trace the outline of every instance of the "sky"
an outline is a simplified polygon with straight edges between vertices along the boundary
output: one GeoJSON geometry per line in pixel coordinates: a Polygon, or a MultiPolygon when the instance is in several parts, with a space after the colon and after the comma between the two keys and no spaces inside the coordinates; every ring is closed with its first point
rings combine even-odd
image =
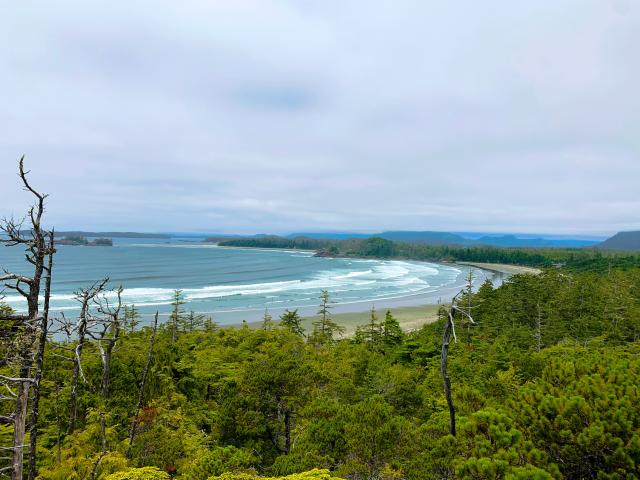
{"type": "Polygon", "coordinates": [[[636,0],[485,1],[375,0],[132,0],[127,2],[64,0],[49,2],[25,0],[3,4],[0,22],[0,215],[22,215],[30,200],[16,182],[17,159],[24,154],[34,185],[49,193],[47,223],[63,229],[250,233],[306,231],[428,230],[576,234],[608,234],[640,227],[640,2],[636,0]]]}

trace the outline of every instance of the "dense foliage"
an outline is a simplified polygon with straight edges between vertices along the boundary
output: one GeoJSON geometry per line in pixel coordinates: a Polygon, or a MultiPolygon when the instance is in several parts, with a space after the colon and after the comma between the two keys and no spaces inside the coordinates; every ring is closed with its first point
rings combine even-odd
{"type": "MultiPolygon", "coordinates": [[[[552,268],[538,276],[516,275],[496,290],[487,282],[469,301],[477,326],[458,325],[458,342],[450,346],[449,370],[458,418],[458,436],[448,435],[448,414],[439,373],[442,321],[410,333],[402,332],[392,314],[372,311],[370,321],[360,327],[352,338],[339,340],[332,334],[330,309],[312,332],[303,332],[297,312],[286,312],[281,325],[267,317],[262,328],[221,328],[208,321],[193,322],[177,305],[174,320],[159,328],[142,408],[135,418],[136,404],[151,328],[128,329],[117,343],[111,365],[111,393],[104,406],[101,395],[102,365],[96,343],[88,342],[83,349],[83,372],[87,382],[80,382],[77,428],[69,434],[70,366],[71,344],[54,340],[48,345],[41,403],[41,433],[39,437],[39,478],[46,480],[85,479],[95,468],[96,479],[133,479],[246,480],[262,477],[296,479],[542,479],[623,479],[640,477],[640,269],[575,272],[552,268]],[[101,419],[105,420],[107,452],[101,459],[101,419]],[[138,431],[133,444],[129,444],[131,423],[135,420],[138,431]]],[[[10,434],[9,426],[0,426],[0,440],[10,434]]],[[[326,297],[318,302],[327,307],[331,301],[326,297]]]]}
{"type": "Polygon", "coordinates": [[[303,237],[289,238],[270,236],[232,239],[220,242],[220,246],[317,250],[322,255],[333,255],[382,258],[398,258],[437,261],[457,261],[485,263],[499,263],[543,267],[560,266],[571,271],[595,271],[604,272],[614,268],[618,269],[623,268],[630,269],[640,264],[640,254],[625,252],[615,252],[584,248],[564,249],[506,248],[483,246],[465,247],[461,246],[431,245],[395,242],[377,237],[362,239],[336,240],[314,239],[303,237]]]}

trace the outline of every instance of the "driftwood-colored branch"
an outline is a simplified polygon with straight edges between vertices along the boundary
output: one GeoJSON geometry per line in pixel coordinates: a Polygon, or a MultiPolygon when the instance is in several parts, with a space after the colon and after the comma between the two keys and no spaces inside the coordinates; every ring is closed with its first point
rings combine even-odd
{"type": "Polygon", "coordinates": [[[82,361],[81,356],[87,334],[89,332],[90,310],[89,312],[90,304],[94,298],[103,291],[107,284],[108,278],[95,283],[90,287],[76,292],[76,299],[81,305],[80,312],[76,326],[71,333],[75,333],[78,337],[76,346],[74,350],[74,366],[72,374],[69,419],[69,433],[73,433],[75,429],[77,416],[77,407],[78,385],[80,378],[86,383],[82,367],[82,361]]]}

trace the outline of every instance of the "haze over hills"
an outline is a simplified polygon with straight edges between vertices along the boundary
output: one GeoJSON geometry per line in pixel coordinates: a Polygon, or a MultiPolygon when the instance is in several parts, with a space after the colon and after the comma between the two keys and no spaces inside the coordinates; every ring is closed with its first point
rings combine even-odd
{"type": "Polygon", "coordinates": [[[476,246],[483,245],[503,247],[559,248],[565,247],[585,247],[594,246],[599,243],[600,239],[593,239],[545,236],[536,237],[529,235],[499,234],[477,234],[468,236],[449,232],[425,231],[385,231],[380,233],[365,234],[361,233],[317,233],[313,232],[293,233],[287,237],[304,237],[322,239],[336,239],[359,238],[379,237],[394,241],[430,245],[445,245],[476,246]]]}
{"type": "MultiPolygon", "coordinates": [[[[304,237],[314,239],[330,240],[361,239],[375,237],[380,237],[391,241],[438,246],[446,245],[457,246],[489,246],[510,248],[514,247],[531,248],[574,248],[591,247],[610,250],[640,250],[640,231],[620,232],[607,239],[596,236],[579,236],[516,234],[499,234],[466,232],[462,233],[431,231],[403,231],[399,230],[376,233],[346,232],[295,232],[284,236],[288,238],[304,237]]],[[[166,239],[178,237],[200,237],[204,234],[174,232],[170,233],[112,232],[91,232],[78,230],[55,232],[58,237],[79,235],[85,237],[126,238],[147,238],[166,239]]],[[[210,242],[222,241],[237,238],[259,238],[269,236],[269,234],[262,233],[251,235],[213,234],[206,235],[206,240],[210,242]]]]}

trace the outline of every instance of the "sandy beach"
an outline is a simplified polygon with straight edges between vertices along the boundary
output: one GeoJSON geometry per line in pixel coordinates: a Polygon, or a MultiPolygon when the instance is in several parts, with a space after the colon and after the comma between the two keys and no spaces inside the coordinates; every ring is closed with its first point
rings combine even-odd
{"type": "Polygon", "coordinates": [[[530,274],[537,275],[543,271],[537,268],[517,265],[492,263],[470,262],[455,262],[461,265],[472,266],[486,270],[510,275],[523,274],[530,274]]]}
{"type": "MultiPolygon", "coordinates": [[[[432,304],[427,305],[406,307],[394,307],[376,310],[376,315],[379,322],[383,320],[387,310],[390,310],[393,315],[398,321],[402,329],[406,332],[417,330],[426,324],[435,322],[437,319],[437,312],[440,305],[432,304]]],[[[344,336],[349,337],[353,335],[357,327],[368,323],[370,316],[370,311],[362,312],[337,313],[330,316],[334,321],[345,328],[344,336]]],[[[317,320],[318,316],[312,316],[303,318],[303,326],[306,332],[313,331],[313,322],[317,320]]],[[[259,328],[262,322],[252,322],[248,324],[252,328],[259,328]]]]}

